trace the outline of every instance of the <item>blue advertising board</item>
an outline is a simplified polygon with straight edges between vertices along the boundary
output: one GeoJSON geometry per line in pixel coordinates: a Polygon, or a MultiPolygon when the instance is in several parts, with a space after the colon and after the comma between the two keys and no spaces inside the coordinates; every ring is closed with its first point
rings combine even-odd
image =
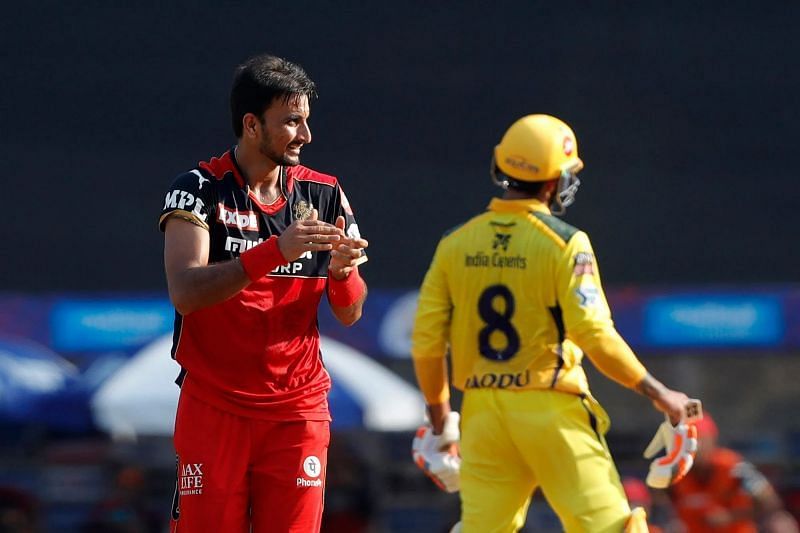
{"type": "Polygon", "coordinates": [[[692,346],[705,347],[750,347],[757,346],[768,347],[782,344],[786,328],[780,299],[776,296],[764,295],[710,294],[700,295],[687,293],[685,294],[653,297],[645,301],[643,307],[643,338],[645,345],[656,347],[692,346]]]}
{"type": "Polygon", "coordinates": [[[54,304],[50,313],[50,321],[52,349],[65,352],[78,351],[126,349],[142,345],[159,336],[172,330],[174,318],[174,310],[166,298],[147,299],[92,300],[88,299],[62,299],[54,304]]]}

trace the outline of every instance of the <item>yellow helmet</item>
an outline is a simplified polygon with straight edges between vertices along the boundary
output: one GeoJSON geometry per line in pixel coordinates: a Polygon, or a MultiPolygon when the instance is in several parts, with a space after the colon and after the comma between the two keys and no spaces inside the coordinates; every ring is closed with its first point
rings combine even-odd
{"type": "Polygon", "coordinates": [[[515,182],[539,182],[560,179],[558,191],[554,198],[558,214],[563,213],[563,209],[574,201],[574,196],[580,183],[576,175],[584,166],[578,155],[577,141],[571,128],[558,118],[544,114],[532,114],[519,119],[510,126],[495,149],[491,167],[493,180],[504,188],[515,182]],[[494,167],[498,168],[504,176],[497,178],[494,167]]]}

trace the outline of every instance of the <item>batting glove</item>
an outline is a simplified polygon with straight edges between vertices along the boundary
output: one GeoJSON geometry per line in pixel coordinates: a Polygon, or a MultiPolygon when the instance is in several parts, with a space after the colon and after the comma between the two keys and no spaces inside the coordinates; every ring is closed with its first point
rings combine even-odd
{"type": "Polygon", "coordinates": [[[666,454],[652,461],[646,481],[647,485],[654,488],[663,489],[680,481],[691,469],[697,449],[697,428],[683,420],[673,427],[668,419],[659,426],[654,437],[644,452],[644,457],[651,460],[661,450],[666,448],[666,454]]]}
{"type": "Polygon", "coordinates": [[[450,493],[457,492],[460,486],[460,468],[461,460],[457,453],[456,445],[460,438],[459,423],[460,417],[458,412],[450,412],[446,417],[443,430],[440,435],[434,435],[432,426],[428,424],[419,427],[412,443],[412,456],[415,464],[429,476],[440,489],[450,493]]]}

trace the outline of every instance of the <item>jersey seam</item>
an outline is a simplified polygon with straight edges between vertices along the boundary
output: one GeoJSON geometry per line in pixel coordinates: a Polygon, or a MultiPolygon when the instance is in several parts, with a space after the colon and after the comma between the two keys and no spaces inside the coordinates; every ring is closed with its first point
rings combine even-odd
{"type": "Polygon", "coordinates": [[[567,246],[567,242],[563,239],[554,231],[550,228],[542,221],[532,214],[528,213],[527,217],[529,221],[532,225],[543,233],[559,246],[563,251],[567,246]]]}

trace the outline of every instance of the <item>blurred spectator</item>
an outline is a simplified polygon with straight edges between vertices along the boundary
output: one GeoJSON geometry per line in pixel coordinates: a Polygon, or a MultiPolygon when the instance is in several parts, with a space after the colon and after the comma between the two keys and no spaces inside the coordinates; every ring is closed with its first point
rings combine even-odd
{"type": "Polygon", "coordinates": [[[16,488],[6,487],[0,487],[0,533],[33,533],[38,531],[36,523],[36,503],[34,497],[16,488]]]}
{"type": "Polygon", "coordinates": [[[698,435],[698,448],[694,466],[687,476],[668,491],[677,513],[689,533],[711,532],[720,533],[747,533],[761,531],[769,533],[798,533],[798,525],[794,518],[785,510],[779,496],[764,475],[735,451],[717,446],[718,428],[707,412],[704,418],[697,423],[698,435]]]}
{"type": "Polygon", "coordinates": [[[328,470],[327,475],[325,505],[321,528],[321,533],[367,533],[370,529],[370,518],[373,513],[371,495],[368,488],[369,475],[362,461],[347,444],[346,439],[342,436],[332,441],[328,451],[328,463],[337,466],[328,470]]]}
{"type": "Polygon", "coordinates": [[[650,533],[686,533],[685,528],[675,514],[671,502],[663,491],[651,491],[643,481],[634,477],[625,477],[622,481],[625,493],[631,508],[641,507],[647,512],[648,526],[650,533]]]}
{"type": "Polygon", "coordinates": [[[83,531],[87,533],[157,533],[161,531],[159,519],[151,513],[147,502],[145,480],[143,472],[137,467],[127,466],[121,468],[116,475],[114,489],[106,500],[100,502],[91,513],[83,531]]]}
{"type": "Polygon", "coordinates": [[[648,520],[649,533],[663,533],[662,529],[652,523],[652,498],[650,492],[645,483],[638,479],[631,477],[627,477],[622,480],[623,488],[631,508],[640,507],[644,509],[647,514],[648,520]]]}

